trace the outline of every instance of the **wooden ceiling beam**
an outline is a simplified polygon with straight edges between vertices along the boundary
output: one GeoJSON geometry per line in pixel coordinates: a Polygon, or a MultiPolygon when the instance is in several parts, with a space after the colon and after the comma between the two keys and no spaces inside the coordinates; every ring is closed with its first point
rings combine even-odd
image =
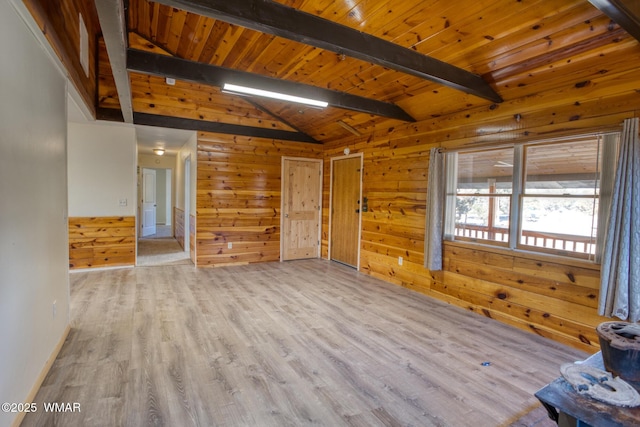
{"type": "Polygon", "coordinates": [[[132,98],[129,77],[126,68],[126,51],[127,47],[124,4],[122,0],[102,0],[96,2],[96,7],[101,28],[110,62],[123,117],[125,122],[129,123],[133,123],[133,113],[132,98]]]}
{"type": "Polygon", "coordinates": [[[604,13],[637,40],[640,41],[640,3],[636,0],[589,0],[589,2],[604,13]]]}
{"type": "Polygon", "coordinates": [[[296,132],[266,128],[254,127],[232,124],[167,116],[144,113],[133,112],[133,124],[186,130],[190,130],[246,136],[300,142],[313,143],[318,144],[321,143],[303,132],[296,132]]]}
{"type": "Polygon", "coordinates": [[[331,106],[415,123],[415,119],[398,106],[390,103],[370,99],[346,93],[260,75],[256,74],[169,56],[129,48],[127,52],[127,70],[164,77],[221,87],[226,83],[230,83],[260,89],[327,101],[331,106]]]}
{"type": "Polygon", "coordinates": [[[502,99],[482,77],[447,63],[371,35],[299,10],[268,0],[155,0],[156,2],[265,33],[274,35],[355,58],[425,79],[495,102],[502,102],[502,99]]]}

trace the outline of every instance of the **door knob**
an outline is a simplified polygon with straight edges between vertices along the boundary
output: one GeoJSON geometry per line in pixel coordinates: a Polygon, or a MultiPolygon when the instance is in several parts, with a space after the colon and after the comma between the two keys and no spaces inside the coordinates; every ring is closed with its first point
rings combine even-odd
{"type": "Polygon", "coordinates": [[[356,209],[355,212],[358,213],[360,212],[360,209],[356,209]]]}

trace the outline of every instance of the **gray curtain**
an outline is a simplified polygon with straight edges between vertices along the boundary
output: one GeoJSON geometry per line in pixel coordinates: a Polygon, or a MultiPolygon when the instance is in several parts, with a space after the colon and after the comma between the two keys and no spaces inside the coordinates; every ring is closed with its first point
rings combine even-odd
{"type": "Polygon", "coordinates": [[[640,320],[640,140],[638,134],[638,118],[625,120],[621,137],[614,187],[601,267],[601,284],[599,304],[599,314],[633,322],[640,320]]]}
{"type": "Polygon", "coordinates": [[[444,172],[444,155],[438,148],[432,148],[430,152],[428,175],[426,218],[425,247],[425,267],[432,271],[437,271],[442,270],[442,248],[444,195],[446,179],[444,172]]]}

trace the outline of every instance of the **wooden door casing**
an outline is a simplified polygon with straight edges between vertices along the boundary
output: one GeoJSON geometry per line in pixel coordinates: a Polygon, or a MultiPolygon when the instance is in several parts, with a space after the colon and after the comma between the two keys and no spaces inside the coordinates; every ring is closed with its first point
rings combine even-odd
{"type": "Polygon", "coordinates": [[[282,237],[281,260],[289,260],[315,258],[320,257],[321,215],[322,185],[322,159],[283,158],[282,163],[282,213],[281,217],[282,227],[282,237]]]}
{"type": "Polygon", "coordinates": [[[330,259],[359,269],[360,230],[361,226],[361,196],[362,174],[362,154],[332,159],[331,175],[330,254],[330,259]]]}

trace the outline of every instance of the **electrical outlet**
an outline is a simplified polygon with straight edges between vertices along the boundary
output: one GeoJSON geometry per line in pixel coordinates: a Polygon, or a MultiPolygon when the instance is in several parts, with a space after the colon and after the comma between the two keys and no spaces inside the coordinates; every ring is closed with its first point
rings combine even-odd
{"type": "Polygon", "coordinates": [[[228,242],[228,249],[232,249],[233,248],[233,244],[232,242],[228,242]]]}
{"type": "Polygon", "coordinates": [[[402,266],[403,264],[403,258],[404,257],[400,256],[398,258],[398,265],[402,266]]]}
{"type": "Polygon", "coordinates": [[[127,205],[127,199],[120,199],[119,202],[119,206],[122,207],[126,207],[127,205]]]}
{"type": "Polygon", "coordinates": [[[52,306],[52,311],[53,317],[55,320],[57,313],[57,300],[54,300],[52,306]]]}

